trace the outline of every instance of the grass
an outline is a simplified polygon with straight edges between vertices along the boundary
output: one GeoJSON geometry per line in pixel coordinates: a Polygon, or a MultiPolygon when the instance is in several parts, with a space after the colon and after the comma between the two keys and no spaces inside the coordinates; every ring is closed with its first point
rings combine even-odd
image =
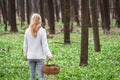
{"type": "MultiPolygon", "coordinates": [[[[104,35],[103,36],[102,31],[100,28],[100,33],[101,51],[99,52],[95,52],[94,49],[94,45],[92,31],[90,28],[89,37],[89,53],[88,66],[84,67],[83,66],[79,66],[80,58],[80,43],[81,39],[80,35],[82,34],[76,32],[72,33],[71,34],[71,43],[70,45],[66,45],[55,43],[56,42],[63,42],[63,33],[61,33],[53,35],[55,37],[51,39],[48,39],[49,46],[52,53],[56,61],[56,62],[61,68],[60,74],[56,75],[46,75],[47,80],[120,80],[120,37],[119,35],[120,31],[117,29],[112,29],[110,35],[104,35]]],[[[2,35],[0,35],[0,80],[28,80],[29,78],[29,69],[28,62],[24,60],[23,51],[23,37],[24,35],[19,33],[23,32],[25,31],[21,31],[18,33],[13,33],[2,35]]]]}

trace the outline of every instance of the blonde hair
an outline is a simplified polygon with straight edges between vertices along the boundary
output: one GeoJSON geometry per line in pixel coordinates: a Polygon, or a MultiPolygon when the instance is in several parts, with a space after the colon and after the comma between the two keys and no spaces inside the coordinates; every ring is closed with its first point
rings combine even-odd
{"type": "Polygon", "coordinates": [[[36,37],[37,35],[37,33],[39,29],[41,26],[42,21],[41,20],[41,16],[39,14],[35,13],[34,13],[31,18],[30,22],[30,26],[29,26],[32,33],[32,36],[36,37]]]}

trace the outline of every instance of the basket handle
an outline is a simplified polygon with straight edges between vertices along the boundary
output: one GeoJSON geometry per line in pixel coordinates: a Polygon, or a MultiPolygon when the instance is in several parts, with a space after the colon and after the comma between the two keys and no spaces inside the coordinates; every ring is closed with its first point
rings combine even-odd
{"type": "MultiPolygon", "coordinates": [[[[56,62],[54,58],[53,61],[56,68],[56,62]]],[[[47,63],[48,64],[50,60],[48,58],[47,63]]]]}

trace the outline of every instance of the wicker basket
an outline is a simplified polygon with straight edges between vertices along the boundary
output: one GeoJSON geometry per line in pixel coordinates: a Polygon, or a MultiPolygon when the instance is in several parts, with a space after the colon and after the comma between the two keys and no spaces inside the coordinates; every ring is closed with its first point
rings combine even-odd
{"type": "Polygon", "coordinates": [[[55,63],[53,64],[48,64],[49,60],[48,61],[46,65],[45,63],[42,67],[42,72],[46,74],[59,74],[60,70],[60,67],[57,67],[55,63]]]}

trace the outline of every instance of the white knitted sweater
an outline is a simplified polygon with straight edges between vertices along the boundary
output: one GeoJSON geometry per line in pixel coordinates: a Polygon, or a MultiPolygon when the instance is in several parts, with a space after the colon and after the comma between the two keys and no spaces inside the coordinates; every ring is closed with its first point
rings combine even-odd
{"type": "Polygon", "coordinates": [[[51,57],[52,57],[52,55],[50,51],[48,46],[47,39],[46,30],[41,27],[38,31],[37,33],[37,37],[33,37],[29,27],[28,29],[27,29],[24,36],[24,45],[23,45],[25,56],[27,56],[27,59],[46,59],[46,56],[51,57]]]}

